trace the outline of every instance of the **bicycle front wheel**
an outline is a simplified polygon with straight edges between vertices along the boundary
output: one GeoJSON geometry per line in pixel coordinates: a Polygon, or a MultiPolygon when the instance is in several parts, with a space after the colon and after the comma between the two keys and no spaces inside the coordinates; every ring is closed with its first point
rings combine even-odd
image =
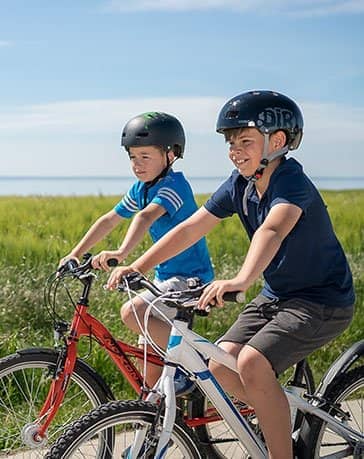
{"type": "MultiPolygon", "coordinates": [[[[77,362],[66,392],[64,400],[48,429],[47,436],[43,441],[35,439],[38,416],[48,394],[58,357],[58,353],[51,349],[28,349],[11,355],[0,360],[0,458],[33,459],[42,458],[47,450],[47,444],[54,442],[68,424],[93,408],[109,400],[107,389],[93,370],[79,359],[77,362]]],[[[111,440],[113,432],[109,432],[111,440]]]]}
{"type": "MultiPolygon", "coordinates": [[[[135,429],[146,428],[147,432],[146,440],[140,457],[147,459],[153,458],[161,427],[157,414],[157,405],[143,401],[113,401],[95,409],[70,426],[64,434],[57,440],[44,459],[64,459],[68,458],[79,459],[91,458],[100,459],[126,458],[133,442],[135,429]],[[114,445],[106,451],[100,451],[100,439],[105,435],[105,431],[112,427],[116,432],[114,445]]],[[[185,426],[181,421],[176,419],[171,436],[168,449],[164,457],[174,459],[203,459],[205,456],[192,431],[185,426]]]]}
{"type": "MultiPolygon", "coordinates": [[[[334,412],[335,408],[328,408],[328,412],[333,415],[355,431],[363,435],[364,427],[364,366],[353,369],[342,376],[325,396],[325,399],[331,404],[339,404],[340,411],[334,412]]],[[[322,420],[314,416],[307,416],[307,420],[302,429],[300,441],[301,454],[304,459],[316,459],[328,457],[347,457],[352,458],[362,457],[358,451],[354,451],[355,446],[331,430],[329,424],[322,420]]]]}

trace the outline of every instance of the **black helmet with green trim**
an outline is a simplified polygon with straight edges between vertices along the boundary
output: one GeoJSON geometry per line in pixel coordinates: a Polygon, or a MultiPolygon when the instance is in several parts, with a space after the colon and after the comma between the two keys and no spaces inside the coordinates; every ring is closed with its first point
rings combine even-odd
{"type": "Polygon", "coordinates": [[[129,147],[142,146],[159,146],[166,151],[173,151],[177,157],[183,158],[185,146],[185,133],[182,125],[174,116],[161,112],[148,112],[139,115],[129,120],[122,131],[121,144],[128,151],[129,147]]]}

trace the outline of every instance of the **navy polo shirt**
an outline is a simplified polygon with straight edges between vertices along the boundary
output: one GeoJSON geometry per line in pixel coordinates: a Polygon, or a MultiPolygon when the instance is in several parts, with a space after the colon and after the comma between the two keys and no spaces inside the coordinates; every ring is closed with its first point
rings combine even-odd
{"type": "Polygon", "coordinates": [[[248,198],[248,216],[244,215],[242,199],[248,182],[236,169],[210,198],[205,205],[206,209],[218,218],[225,218],[237,213],[250,238],[264,221],[271,208],[278,203],[291,203],[301,208],[303,212],[298,222],[282,243],[277,253],[263,274],[264,278],[263,294],[271,298],[278,298],[282,300],[293,298],[299,298],[331,306],[348,306],[354,304],[355,299],[351,272],[343,250],[335,234],[325,205],[318,191],[303,171],[302,167],[294,158],[284,159],[272,174],[268,188],[260,200],[254,186],[248,198]]]}

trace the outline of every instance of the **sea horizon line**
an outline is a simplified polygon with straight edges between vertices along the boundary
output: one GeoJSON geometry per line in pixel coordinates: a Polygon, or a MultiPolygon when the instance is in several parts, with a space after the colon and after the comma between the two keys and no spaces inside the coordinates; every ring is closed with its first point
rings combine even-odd
{"type": "MultiPolygon", "coordinates": [[[[63,176],[41,175],[0,175],[0,180],[13,179],[27,179],[25,180],[34,179],[40,180],[44,179],[47,180],[51,179],[53,180],[82,179],[86,180],[95,179],[110,179],[114,180],[125,179],[132,179],[136,177],[132,175],[128,176],[97,175],[67,175],[63,176]]],[[[327,179],[328,180],[363,180],[364,176],[310,176],[311,178],[323,180],[327,179]]],[[[220,176],[196,176],[185,174],[187,178],[194,179],[205,180],[218,179],[224,179],[228,177],[224,175],[220,176]]]]}

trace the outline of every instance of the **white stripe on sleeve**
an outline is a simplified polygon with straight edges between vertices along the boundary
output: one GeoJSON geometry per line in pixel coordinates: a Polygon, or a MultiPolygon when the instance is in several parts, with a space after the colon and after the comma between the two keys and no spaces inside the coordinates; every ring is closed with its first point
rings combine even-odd
{"type": "Polygon", "coordinates": [[[134,213],[139,210],[137,205],[136,201],[131,198],[129,194],[125,195],[122,201],[122,203],[125,207],[129,211],[134,213]]]}
{"type": "Polygon", "coordinates": [[[158,191],[157,195],[166,199],[173,205],[176,211],[183,206],[183,202],[180,196],[174,190],[170,188],[165,187],[158,190],[158,191]]]}

